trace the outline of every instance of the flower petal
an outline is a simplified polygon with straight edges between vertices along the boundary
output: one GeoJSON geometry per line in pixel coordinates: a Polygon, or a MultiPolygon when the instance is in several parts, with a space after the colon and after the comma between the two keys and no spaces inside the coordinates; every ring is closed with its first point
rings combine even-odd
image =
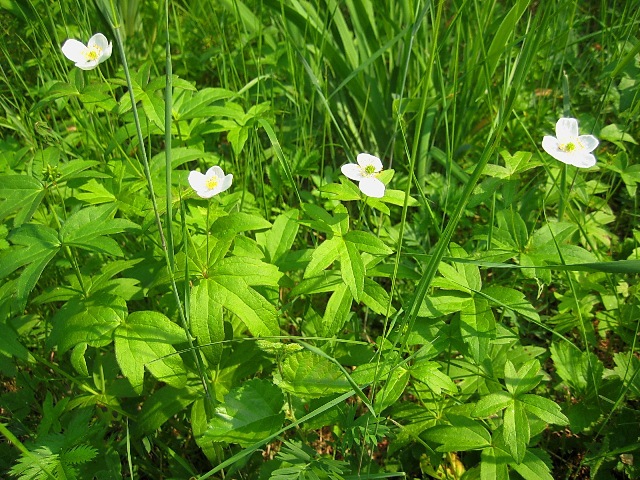
{"type": "Polygon", "coordinates": [[[554,137],[548,135],[543,137],[542,146],[545,151],[550,155],[557,159],[559,159],[557,155],[562,152],[559,146],[560,144],[558,140],[554,137]]]}
{"type": "Polygon", "coordinates": [[[75,66],[83,70],[91,70],[95,68],[99,63],[99,61],[95,60],[89,60],[83,59],[83,60],[76,62],[75,66]]]}
{"type": "Polygon", "coordinates": [[[371,155],[367,153],[360,153],[357,157],[357,161],[358,165],[363,168],[369,165],[374,165],[376,173],[382,170],[383,166],[381,161],[378,157],[371,155]]]}
{"type": "Polygon", "coordinates": [[[596,159],[593,154],[587,153],[580,154],[576,154],[572,156],[569,163],[574,166],[581,168],[588,168],[593,167],[596,163],[596,159]]]}
{"type": "Polygon", "coordinates": [[[212,166],[207,170],[206,175],[207,178],[211,178],[212,176],[216,176],[217,178],[222,179],[224,178],[224,173],[220,166],[212,166]]]}
{"type": "Polygon", "coordinates": [[[91,37],[88,42],[87,47],[90,48],[96,45],[100,50],[105,51],[109,47],[109,43],[106,37],[101,33],[97,33],[91,37]]]}
{"type": "Polygon", "coordinates": [[[207,190],[206,183],[206,176],[199,172],[195,171],[191,171],[188,176],[188,181],[190,185],[196,192],[205,191],[207,190]]]}
{"type": "Polygon", "coordinates": [[[560,118],[556,124],[556,136],[560,144],[565,144],[571,142],[575,142],[578,137],[579,130],[578,129],[578,121],[574,118],[560,118]]]}
{"type": "Polygon", "coordinates": [[[79,41],[74,39],[69,39],[65,41],[62,47],[62,51],[65,56],[70,60],[74,62],[85,62],[85,58],[84,53],[87,49],[87,47],[79,41]]]}
{"type": "Polygon", "coordinates": [[[385,186],[383,182],[376,178],[372,177],[367,177],[369,178],[365,178],[359,182],[359,187],[362,192],[366,195],[370,197],[376,198],[380,198],[384,196],[385,190],[385,186]]]}
{"type": "Polygon", "coordinates": [[[582,135],[578,137],[578,142],[583,149],[587,152],[593,151],[598,146],[599,142],[597,138],[592,135],[582,135]]]}
{"type": "Polygon", "coordinates": [[[220,187],[219,192],[222,192],[226,190],[231,187],[233,179],[233,174],[229,174],[225,176],[220,184],[220,187]]]}
{"type": "Polygon", "coordinates": [[[362,169],[359,165],[351,163],[347,163],[341,167],[341,172],[347,177],[351,179],[356,181],[360,181],[365,178],[362,173],[362,169]]]}

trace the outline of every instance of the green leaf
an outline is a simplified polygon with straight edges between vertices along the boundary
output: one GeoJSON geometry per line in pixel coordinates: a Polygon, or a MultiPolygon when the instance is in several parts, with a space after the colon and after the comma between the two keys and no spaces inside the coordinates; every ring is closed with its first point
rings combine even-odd
{"type": "Polygon", "coordinates": [[[65,303],[54,316],[51,321],[53,329],[47,343],[52,346],[57,345],[59,353],[62,354],[77,345],[84,343],[94,347],[103,347],[113,342],[113,333],[127,316],[127,308],[126,303],[122,298],[108,294],[102,294],[86,300],[75,297],[65,303]]]}
{"type": "Polygon", "coordinates": [[[283,255],[290,250],[294,242],[299,229],[299,224],[297,220],[299,213],[298,209],[290,209],[276,218],[271,229],[264,235],[264,245],[267,255],[267,260],[271,263],[276,264],[283,255]]]}
{"type": "Polygon", "coordinates": [[[63,244],[70,246],[74,246],[101,253],[107,253],[113,255],[122,255],[122,251],[115,240],[104,236],[129,231],[139,230],[140,226],[135,223],[123,218],[113,218],[117,210],[117,204],[104,204],[106,205],[87,207],[80,210],[68,218],[60,230],[60,239],[63,244]]]}
{"type": "Polygon", "coordinates": [[[443,390],[454,393],[458,391],[458,388],[448,375],[441,371],[441,367],[437,362],[425,361],[420,361],[410,369],[410,373],[415,379],[424,383],[437,395],[440,395],[443,390]]]}
{"type": "Polygon", "coordinates": [[[491,393],[480,398],[473,411],[473,417],[489,417],[501,410],[505,408],[510,404],[514,402],[514,399],[512,395],[503,391],[491,393]]]}
{"type": "Polygon", "coordinates": [[[499,449],[494,447],[484,448],[481,453],[480,474],[480,480],[509,480],[508,463],[511,460],[509,456],[499,449]]]}
{"type": "Polygon", "coordinates": [[[222,305],[212,300],[209,290],[217,287],[210,279],[203,279],[192,288],[190,298],[190,314],[189,318],[191,331],[196,338],[202,352],[211,366],[216,367],[221,359],[222,351],[222,342],[225,338],[224,331],[224,322],[222,305]]]}
{"type": "Polygon", "coordinates": [[[539,384],[543,377],[539,374],[540,370],[540,364],[537,359],[533,359],[524,364],[517,371],[511,361],[507,359],[505,365],[505,376],[504,374],[506,388],[512,395],[517,396],[533,389],[539,384]]]}
{"type": "Polygon", "coordinates": [[[115,331],[115,339],[116,359],[123,373],[137,393],[142,393],[144,373],[145,368],[158,380],[180,389],[186,385],[186,372],[182,359],[171,344],[187,342],[184,330],[160,313],[151,311],[139,311],[131,314],[126,319],[115,331]]]}
{"type": "Polygon", "coordinates": [[[343,238],[336,236],[326,240],[313,250],[311,260],[307,266],[304,273],[304,278],[316,276],[334,262],[340,255],[341,248],[344,243],[343,238]]]}
{"type": "Polygon", "coordinates": [[[396,313],[396,309],[391,304],[388,292],[379,284],[369,278],[365,277],[364,282],[364,287],[361,301],[374,312],[380,315],[393,315],[396,313]]]}
{"type": "Polygon", "coordinates": [[[242,232],[254,230],[265,230],[271,228],[272,224],[260,216],[241,212],[234,212],[216,220],[212,225],[210,230],[216,238],[220,238],[230,236],[234,236],[242,232]]]}
{"type": "Polygon", "coordinates": [[[602,362],[594,355],[590,353],[581,351],[575,346],[568,342],[556,342],[551,345],[550,349],[553,362],[559,376],[578,394],[583,394],[594,393],[602,378],[603,368],[602,362]],[[594,379],[596,383],[594,386],[594,379]]]}
{"type": "Polygon", "coordinates": [[[428,440],[441,444],[436,450],[440,452],[446,452],[476,450],[482,449],[490,446],[491,442],[491,437],[487,429],[480,424],[464,417],[452,416],[448,416],[454,425],[437,425],[426,430],[421,436],[428,440]]]}
{"type": "Polygon", "coordinates": [[[284,421],[284,414],[282,410],[284,403],[284,396],[280,390],[269,381],[260,379],[252,379],[225,395],[223,404],[217,407],[204,436],[217,442],[237,443],[243,446],[248,446],[267,437],[281,429],[284,421]]]}
{"type": "Polygon", "coordinates": [[[207,118],[213,116],[214,111],[209,108],[212,103],[230,98],[237,94],[229,90],[221,88],[204,88],[194,93],[187,99],[182,102],[177,112],[173,113],[174,119],[178,121],[196,118],[207,118]]]}
{"type": "Polygon", "coordinates": [[[518,399],[529,412],[549,424],[566,425],[569,423],[568,419],[562,412],[560,405],[547,398],[531,394],[519,395],[518,399]]]}
{"type": "Polygon", "coordinates": [[[339,284],[329,299],[323,318],[323,329],[318,333],[325,337],[330,338],[338,335],[343,327],[349,315],[353,298],[349,288],[344,284],[339,284]]]}
{"type": "Polygon", "coordinates": [[[522,463],[518,464],[511,463],[510,466],[526,480],[554,480],[550,473],[550,467],[537,455],[537,451],[530,449],[525,453],[522,463]]]}
{"type": "Polygon", "coordinates": [[[210,282],[208,286],[209,301],[223,306],[235,314],[246,326],[254,336],[265,336],[278,335],[280,331],[278,320],[278,314],[274,305],[250,286],[257,285],[271,284],[274,278],[282,276],[275,266],[266,264],[257,260],[246,257],[227,257],[218,263],[210,273],[210,282]],[[257,271],[255,267],[260,267],[257,271]]]}
{"type": "Polygon", "coordinates": [[[488,357],[490,345],[496,334],[496,327],[494,315],[487,302],[484,298],[474,297],[472,302],[466,304],[460,313],[460,326],[462,339],[469,347],[469,352],[471,356],[477,364],[481,364],[488,357]]]}
{"type": "Polygon", "coordinates": [[[486,287],[482,289],[481,294],[487,297],[491,303],[504,307],[517,313],[528,319],[532,320],[536,323],[540,321],[540,316],[531,303],[527,300],[525,295],[521,292],[512,288],[495,285],[486,287]]]}
{"type": "Polygon", "coordinates": [[[381,240],[370,232],[354,230],[346,233],[343,238],[346,242],[350,242],[356,245],[359,250],[376,255],[383,255],[385,256],[393,254],[393,250],[389,247],[381,240]]]}
{"type": "Polygon", "coordinates": [[[530,428],[525,409],[522,403],[516,400],[507,405],[504,413],[503,422],[503,436],[509,452],[517,463],[521,463],[524,458],[530,438],[530,428]]]}
{"type": "Polygon", "coordinates": [[[199,390],[188,385],[178,388],[169,385],[165,385],[154,392],[144,403],[141,411],[136,418],[134,430],[136,436],[140,436],[150,434],[163,426],[174,416],[182,412],[202,394],[199,390]]]}
{"type": "Polygon", "coordinates": [[[305,350],[287,357],[282,364],[281,373],[274,373],[274,382],[285,391],[304,398],[316,398],[349,391],[352,387],[338,366],[327,359],[314,354],[309,351],[305,350]]]}
{"type": "Polygon", "coordinates": [[[30,220],[45,195],[46,191],[42,183],[31,176],[23,175],[0,175],[0,198],[2,201],[0,204],[0,221],[4,220],[8,215],[17,210],[18,212],[14,220],[14,226],[17,227],[30,220]]]}
{"type": "Polygon", "coordinates": [[[448,315],[469,308],[473,302],[473,298],[466,293],[452,291],[444,293],[437,293],[425,296],[419,308],[418,316],[423,317],[431,317],[435,318],[448,315]]]}
{"type": "Polygon", "coordinates": [[[349,288],[354,299],[359,303],[363,292],[364,286],[365,270],[363,261],[357,249],[353,243],[344,241],[339,243],[340,261],[340,268],[342,279],[349,288]]]}
{"type": "Polygon", "coordinates": [[[375,409],[379,412],[392,405],[397,401],[404,392],[408,384],[410,376],[410,372],[402,367],[395,367],[389,374],[384,376],[383,378],[385,382],[376,395],[374,403],[375,409]]]}

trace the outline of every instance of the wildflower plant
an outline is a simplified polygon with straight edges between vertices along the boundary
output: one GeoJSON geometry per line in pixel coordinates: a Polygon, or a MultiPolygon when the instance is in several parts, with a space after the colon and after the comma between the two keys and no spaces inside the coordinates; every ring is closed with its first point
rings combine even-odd
{"type": "Polygon", "coordinates": [[[629,1],[604,10],[585,4],[586,16],[567,14],[566,2],[551,0],[540,10],[526,0],[481,7],[479,2],[417,2],[408,10],[392,0],[345,2],[327,11],[325,2],[264,2],[263,9],[246,9],[241,2],[185,3],[175,10],[169,2],[134,2],[122,12],[110,0],[89,1],[78,16],[76,2],[62,0],[45,15],[21,15],[0,44],[0,105],[0,380],[4,388],[0,401],[0,478],[307,478],[398,477],[524,479],[638,477],[637,400],[639,393],[638,330],[640,257],[637,198],[638,170],[637,24],[629,1]],[[543,150],[562,163],[561,180],[542,174],[532,139],[544,136],[538,127],[561,100],[606,125],[595,136],[580,133],[578,121],[565,115],[542,141],[543,150]],[[107,78],[87,80],[80,70],[92,70],[112,56],[111,38],[120,57],[107,78]],[[569,63],[589,89],[562,89],[553,83],[569,63]],[[89,31],[95,18],[108,28],[85,43],[62,36],[66,31],[89,31]],[[592,168],[599,143],[599,172],[584,171],[567,186],[567,167],[592,168]],[[358,144],[386,156],[362,153],[345,166],[343,153],[358,144]],[[164,5],[164,25],[148,28],[164,5]],[[60,67],[67,59],[79,68],[70,76],[60,67]],[[535,107],[520,113],[535,90],[535,107]],[[38,69],[23,70],[37,53],[38,69]],[[571,29],[571,49],[560,41],[571,29]],[[577,48],[597,54],[573,56],[577,48]]]}

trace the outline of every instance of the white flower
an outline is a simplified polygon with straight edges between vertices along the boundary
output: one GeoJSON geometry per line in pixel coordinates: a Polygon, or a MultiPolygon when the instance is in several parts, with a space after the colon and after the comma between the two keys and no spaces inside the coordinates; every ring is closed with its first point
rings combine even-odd
{"type": "Polygon", "coordinates": [[[226,190],[231,186],[233,178],[232,174],[225,175],[223,170],[218,166],[213,166],[204,174],[197,171],[191,171],[188,177],[188,181],[190,185],[201,198],[210,198],[226,190]]]}
{"type": "Polygon", "coordinates": [[[579,135],[578,122],[575,118],[560,118],[556,124],[556,137],[550,136],[544,136],[542,146],[545,151],[556,159],[566,164],[582,168],[588,168],[594,166],[596,162],[595,156],[590,153],[598,146],[598,139],[592,135],[579,135]]]}
{"type": "Polygon", "coordinates": [[[86,46],[78,40],[72,39],[66,40],[62,47],[63,54],[70,60],[74,62],[76,66],[83,70],[90,70],[106,60],[111,56],[112,50],[112,45],[102,33],[97,33],[90,38],[86,46]]]}
{"type": "Polygon", "coordinates": [[[383,182],[377,178],[378,174],[382,171],[383,167],[381,160],[377,157],[366,153],[360,153],[357,157],[357,164],[350,163],[342,166],[341,170],[344,175],[352,180],[359,182],[359,189],[366,195],[370,197],[379,198],[383,197],[385,192],[385,186],[383,182]]]}

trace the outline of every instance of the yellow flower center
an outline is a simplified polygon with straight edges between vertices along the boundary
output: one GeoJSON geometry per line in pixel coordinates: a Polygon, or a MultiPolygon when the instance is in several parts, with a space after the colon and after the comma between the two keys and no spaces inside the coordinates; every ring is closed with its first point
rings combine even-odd
{"type": "Polygon", "coordinates": [[[366,165],[363,169],[363,174],[366,176],[373,176],[376,172],[375,166],[373,165],[366,165]]]}
{"type": "Polygon", "coordinates": [[[575,150],[576,149],[576,145],[572,142],[569,142],[569,143],[561,145],[559,147],[562,151],[567,152],[571,152],[575,150]]]}
{"type": "Polygon", "coordinates": [[[219,182],[218,177],[214,176],[213,176],[206,179],[205,184],[207,188],[207,189],[212,190],[216,188],[219,182]]]}
{"type": "Polygon", "coordinates": [[[102,52],[101,48],[97,46],[93,46],[93,47],[87,49],[84,53],[85,58],[90,61],[93,61],[98,60],[102,52]]]}

